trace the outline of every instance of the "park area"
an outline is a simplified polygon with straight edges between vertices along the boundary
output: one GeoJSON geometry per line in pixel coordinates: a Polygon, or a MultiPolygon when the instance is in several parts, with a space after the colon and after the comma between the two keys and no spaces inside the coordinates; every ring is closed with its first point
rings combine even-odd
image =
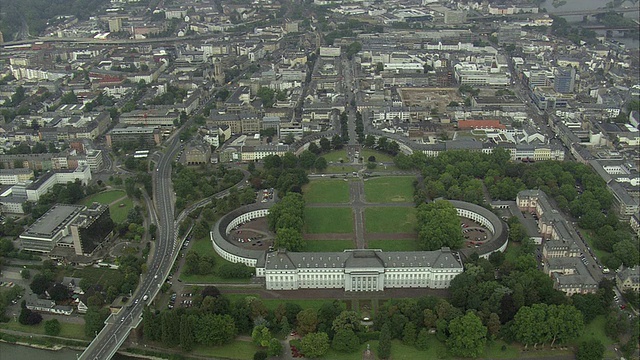
{"type": "Polygon", "coordinates": [[[345,208],[313,208],[307,207],[305,210],[305,225],[306,233],[313,234],[349,233],[353,232],[353,217],[351,208],[343,207],[345,208]]]}
{"type": "Polygon", "coordinates": [[[393,176],[389,177],[380,177],[367,179],[364,184],[365,194],[367,202],[376,203],[390,203],[413,202],[413,182],[416,178],[413,176],[393,176]]]}
{"type": "Polygon", "coordinates": [[[89,205],[94,202],[109,205],[110,215],[113,221],[117,224],[124,222],[126,220],[129,210],[133,208],[133,204],[132,200],[128,198],[125,192],[120,190],[112,190],[95,194],[82,200],[82,205],[89,205]]]}
{"type": "Polygon", "coordinates": [[[349,200],[349,183],[341,179],[323,179],[321,180],[315,180],[311,182],[303,187],[304,199],[308,204],[323,203],[347,203],[349,200]]]}
{"type": "Polygon", "coordinates": [[[415,233],[416,213],[416,209],[413,207],[373,207],[365,209],[365,225],[367,233],[415,233]]]}

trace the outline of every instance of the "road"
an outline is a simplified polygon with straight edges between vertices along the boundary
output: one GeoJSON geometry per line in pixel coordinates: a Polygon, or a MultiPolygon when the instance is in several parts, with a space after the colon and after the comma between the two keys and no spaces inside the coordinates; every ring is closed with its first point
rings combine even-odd
{"type": "Polygon", "coordinates": [[[108,359],[112,357],[132,329],[139,324],[145,303],[153,299],[165,280],[171,268],[176,247],[173,194],[171,179],[171,162],[175,157],[180,145],[179,137],[176,136],[169,140],[165,152],[160,158],[156,171],[153,175],[154,185],[154,196],[158,218],[159,237],[156,241],[153,257],[148,267],[148,272],[143,277],[136,293],[131,300],[131,304],[123,308],[119,314],[110,316],[104,328],[82,354],[80,359],[108,359]]]}

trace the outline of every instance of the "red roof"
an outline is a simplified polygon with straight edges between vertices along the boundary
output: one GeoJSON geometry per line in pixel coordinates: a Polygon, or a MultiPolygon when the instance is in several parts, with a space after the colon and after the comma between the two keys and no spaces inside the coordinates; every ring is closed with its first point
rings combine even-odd
{"type": "Polygon", "coordinates": [[[458,120],[458,128],[461,129],[506,129],[505,125],[501,124],[499,120],[458,120]]]}

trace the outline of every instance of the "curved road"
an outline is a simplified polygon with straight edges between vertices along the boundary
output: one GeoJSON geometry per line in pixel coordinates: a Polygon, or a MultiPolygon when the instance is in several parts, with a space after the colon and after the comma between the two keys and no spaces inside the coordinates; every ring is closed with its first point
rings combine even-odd
{"type": "Polygon", "coordinates": [[[154,197],[158,214],[159,236],[157,240],[154,254],[147,274],[143,278],[135,295],[131,300],[133,304],[125,307],[119,314],[110,316],[105,326],[83,353],[80,359],[97,359],[101,360],[111,358],[128,335],[131,329],[137,326],[140,321],[145,302],[153,299],[170,271],[172,263],[172,255],[175,249],[175,235],[174,208],[172,198],[171,169],[171,162],[175,157],[179,147],[179,139],[176,135],[167,145],[167,149],[161,157],[157,168],[154,174],[154,197]],[[149,298],[145,301],[144,296],[149,298]]]}

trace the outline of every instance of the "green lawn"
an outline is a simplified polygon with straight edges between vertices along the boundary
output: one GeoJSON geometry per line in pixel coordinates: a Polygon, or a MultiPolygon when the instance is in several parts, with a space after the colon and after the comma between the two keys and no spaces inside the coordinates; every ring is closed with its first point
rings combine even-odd
{"type": "Polygon", "coordinates": [[[347,203],[349,200],[349,183],[341,179],[322,179],[320,180],[314,180],[303,187],[304,198],[307,203],[347,203]]]}
{"type": "Polygon", "coordinates": [[[368,248],[373,249],[381,249],[384,251],[420,251],[417,240],[409,239],[399,239],[397,240],[371,240],[367,242],[368,248]]]}
{"type": "Polygon", "coordinates": [[[305,208],[305,224],[306,232],[311,234],[334,233],[349,233],[353,232],[353,219],[352,210],[349,208],[305,208]]]}
{"type": "Polygon", "coordinates": [[[363,158],[364,162],[368,162],[368,158],[371,156],[375,156],[375,161],[376,163],[385,162],[394,162],[393,158],[389,155],[375,150],[369,149],[363,149],[360,153],[360,157],[363,158]]]}
{"type": "Polygon", "coordinates": [[[180,274],[180,280],[187,283],[196,283],[200,284],[215,283],[246,283],[250,282],[250,279],[228,279],[222,278],[217,275],[216,274],[221,265],[227,261],[218,255],[213,248],[211,241],[208,237],[206,238],[198,239],[194,239],[188,251],[194,251],[202,256],[207,255],[213,257],[215,260],[214,269],[212,274],[204,275],[187,275],[183,273],[180,274]]]}
{"type": "Polygon", "coordinates": [[[347,162],[347,154],[346,150],[335,150],[337,151],[332,151],[328,153],[320,155],[320,156],[324,157],[327,161],[328,162],[338,162],[341,160],[347,162]]]}
{"type": "Polygon", "coordinates": [[[353,241],[349,240],[308,240],[305,247],[304,251],[311,252],[341,252],[346,249],[354,249],[355,245],[353,241]]]}
{"type": "Polygon", "coordinates": [[[193,351],[194,354],[208,357],[231,359],[248,360],[253,359],[254,353],[260,348],[249,341],[235,340],[233,342],[221,346],[211,347],[198,346],[193,351]]]}
{"type": "Polygon", "coordinates": [[[578,344],[583,341],[591,339],[596,339],[602,342],[606,346],[612,345],[615,341],[611,340],[604,332],[606,319],[604,315],[597,315],[592,322],[585,326],[584,330],[582,334],[574,343],[578,344]]]}
{"type": "Polygon", "coordinates": [[[107,191],[95,194],[85,199],[81,202],[85,205],[89,205],[93,202],[96,202],[104,204],[109,204],[117,200],[126,196],[126,192],[119,190],[110,190],[112,191],[107,191]]]}
{"type": "Polygon", "coordinates": [[[365,208],[365,231],[369,233],[410,233],[415,232],[416,214],[416,209],[413,207],[374,207],[374,208],[365,208]]]}
{"type": "MultiPolygon", "coordinates": [[[[6,323],[0,323],[0,328],[10,330],[36,334],[45,334],[44,325],[44,321],[37,325],[23,325],[17,322],[12,319],[6,323]]],[[[84,324],[79,324],[67,323],[60,321],[61,329],[60,334],[56,336],[77,339],[86,339],[84,332],[84,324]]]]}
{"type": "Polygon", "coordinates": [[[126,192],[119,190],[113,190],[96,194],[82,200],[82,204],[87,205],[91,204],[92,202],[96,202],[104,204],[109,204],[121,198],[125,197],[125,198],[110,206],[110,216],[115,223],[121,223],[126,220],[129,210],[133,208],[133,204],[132,200],[126,197],[126,192]]]}
{"type": "Polygon", "coordinates": [[[124,276],[120,271],[112,269],[106,268],[102,268],[87,267],[79,269],[75,269],[70,276],[84,279],[90,284],[100,284],[106,289],[113,286],[119,289],[124,279],[124,276]]]}
{"type": "Polygon", "coordinates": [[[392,177],[381,177],[371,178],[365,181],[364,185],[366,200],[373,203],[406,202],[413,202],[413,182],[416,178],[412,176],[396,176],[392,177]]]}
{"type": "Polygon", "coordinates": [[[594,254],[598,257],[599,261],[602,261],[605,257],[608,252],[598,249],[594,246],[592,235],[592,231],[590,230],[580,229],[580,231],[582,235],[587,243],[591,248],[594,254]]]}

